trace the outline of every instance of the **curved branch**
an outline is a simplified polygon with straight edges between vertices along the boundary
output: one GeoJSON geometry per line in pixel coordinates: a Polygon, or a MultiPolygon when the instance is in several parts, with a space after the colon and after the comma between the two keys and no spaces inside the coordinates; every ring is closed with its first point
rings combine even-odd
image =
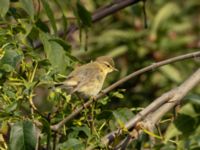
{"type": "MultiPolygon", "coordinates": [[[[143,120],[142,122],[142,126],[147,127],[153,127],[167,112],[180,103],[181,100],[185,97],[187,93],[200,83],[200,68],[195,72],[183,83],[178,87],[164,94],[160,97],[153,101],[153,102],[140,112],[132,119],[128,122],[126,123],[125,128],[126,128],[131,131],[136,125],[139,121],[143,120]]],[[[121,129],[119,129],[115,131],[106,135],[102,140],[103,144],[106,145],[109,143],[113,142],[113,141],[116,137],[116,132],[119,136],[121,132],[122,133],[121,129]]]]}
{"type": "MultiPolygon", "coordinates": [[[[182,55],[172,58],[162,61],[155,63],[132,73],[129,75],[119,80],[110,86],[105,89],[99,94],[97,95],[95,99],[87,101],[84,105],[85,106],[82,106],[77,109],[58,123],[52,126],[51,127],[52,130],[57,131],[59,129],[66,123],[78,115],[84,109],[90,106],[93,102],[98,100],[100,97],[104,96],[104,95],[120,85],[136,76],[137,76],[148,71],[152,71],[161,66],[171,63],[186,59],[193,58],[195,58],[200,57],[200,52],[192,52],[194,53],[190,53],[183,55],[182,55]]],[[[167,97],[168,97],[167,93],[166,96],[167,97]]]]}

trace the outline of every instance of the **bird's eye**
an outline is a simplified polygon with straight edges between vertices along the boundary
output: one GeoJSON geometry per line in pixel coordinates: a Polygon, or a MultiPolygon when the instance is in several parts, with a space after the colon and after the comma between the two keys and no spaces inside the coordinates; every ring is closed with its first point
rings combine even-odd
{"type": "Polygon", "coordinates": [[[110,68],[110,65],[108,64],[104,64],[109,68],[110,68]]]}

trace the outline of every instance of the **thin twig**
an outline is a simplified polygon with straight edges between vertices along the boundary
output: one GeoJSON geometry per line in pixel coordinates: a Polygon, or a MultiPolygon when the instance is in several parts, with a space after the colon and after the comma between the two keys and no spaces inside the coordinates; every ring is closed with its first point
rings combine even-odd
{"type": "Polygon", "coordinates": [[[75,117],[84,109],[90,106],[93,102],[97,101],[100,97],[104,96],[104,95],[120,85],[136,76],[137,76],[143,73],[148,71],[152,71],[161,66],[171,63],[191,58],[195,58],[200,57],[200,52],[192,52],[194,53],[190,53],[183,55],[182,55],[172,58],[162,61],[155,63],[132,73],[129,75],[119,80],[107,88],[105,89],[99,94],[97,96],[95,99],[96,100],[91,100],[87,101],[84,105],[84,107],[82,106],[77,109],[58,123],[52,126],[51,125],[52,130],[56,131],[60,128],[67,122],[74,118],[75,117]]]}

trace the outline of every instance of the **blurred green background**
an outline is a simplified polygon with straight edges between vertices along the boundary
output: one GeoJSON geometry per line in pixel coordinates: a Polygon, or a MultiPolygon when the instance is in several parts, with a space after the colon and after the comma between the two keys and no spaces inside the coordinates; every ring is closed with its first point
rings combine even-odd
{"type": "MultiPolygon", "coordinates": [[[[0,147],[12,149],[25,146],[16,141],[24,139],[17,132],[17,127],[23,127],[31,130],[31,132],[26,134],[27,141],[34,141],[26,144],[34,149],[37,141],[33,122],[37,121],[42,123],[42,127],[39,128],[41,141],[39,147],[48,149],[54,145],[53,134],[50,130],[50,126],[60,121],[82,104],[79,98],[70,96],[65,92],[58,88],[52,88],[54,84],[64,80],[68,73],[72,71],[78,64],[83,64],[89,62],[99,56],[106,55],[113,57],[119,72],[110,73],[105,82],[104,88],[133,72],[147,66],[160,61],[187,53],[199,51],[200,47],[200,0],[181,1],[177,0],[173,1],[156,0],[152,1],[146,0],[145,9],[147,18],[145,20],[143,8],[145,3],[141,2],[125,8],[95,23],[91,23],[91,14],[97,10],[97,8],[119,1],[93,0],[56,0],[52,1],[42,0],[35,0],[31,1],[25,0],[1,0],[0,5],[0,115],[0,147]],[[74,32],[68,39],[66,31],[71,27],[71,23],[79,26],[81,30],[74,32]],[[31,109],[31,100],[37,108],[38,112],[31,109]],[[42,44],[36,48],[35,46],[39,40],[42,44]],[[62,31],[62,36],[58,36],[60,31],[62,31]],[[11,138],[4,138],[9,135],[11,138]]],[[[87,109],[77,117],[68,123],[62,128],[61,133],[56,143],[56,149],[83,149],[90,145],[95,145],[101,147],[100,138],[117,128],[122,126],[140,110],[144,108],[155,99],[171,89],[178,86],[190,76],[200,65],[200,58],[195,58],[166,65],[152,70],[136,77],[124,83],[109,93],[91,108],[87,109]],[[88,118],[92,109],[93,115],[92,122],[95,126],[95,131],[91,131],[92,126],[88,118]]],[[[151,142],[147,134],[143,134],[138,140],[133,142],[129,145],[128,149],[143,149],[147,148],[158,149],[191,149],[195,150],[200,148],[200,128],[199,124],[200,120],[200,87],[196,86],[185,98],[181,106],[179,117],[172,121],[173,113],[168,113],[163,119],[164,123],[158,124],[166,140],[156,140],[156,143],[151,148],[151,142]],[[175,142],[168,142],[169,138],[175,142]]]]}

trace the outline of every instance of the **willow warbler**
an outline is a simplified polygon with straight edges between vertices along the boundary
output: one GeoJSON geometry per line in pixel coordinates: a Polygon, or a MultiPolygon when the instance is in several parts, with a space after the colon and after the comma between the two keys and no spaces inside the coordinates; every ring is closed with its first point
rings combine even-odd
{"type": "Polygon", "coordinates": [[[107,56],[103,56],[99,57],[94,61],[76,68],[67,76],[67,78],[62,84],[63,87],[69,89],[70,93],[71,94],[75,92],[79,93],[79,94],[85,98],[94,97],[101,91],[104,81],[108,73],[113,72],[111,71],[117,70],[114,66],[114,62],[112,58],[107,56]]]}

